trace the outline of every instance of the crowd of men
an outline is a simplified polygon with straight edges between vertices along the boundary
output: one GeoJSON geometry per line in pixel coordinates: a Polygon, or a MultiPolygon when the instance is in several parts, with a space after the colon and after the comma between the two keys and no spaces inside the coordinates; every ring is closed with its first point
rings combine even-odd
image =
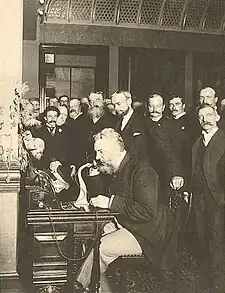
{"type": "MultiPolygon", "coordinates": [[[[90,177],[86,174],[91,198],[90,202],[93,206],[112,209],[119,213],[117,225],[109,227],[110,233],[103,237],[100,250],[101,272],[105,271],[110,263],[122,254],[137,254],[144,253],[153,264],[163,264],[162,253],[165,249],[165,241],[169,244],[168,235],[174,235],[175,225],[166,208],[170,204],[171,194],[175,191],[180,195],[189,194],[189,200],[192,194],[192,203],[188,228],[189,238],[194,245],[207,277],[214,290],[219,290],[218,277],[218,269],[224,258],[224,208],[225,198],[224,194],[225,150],[224,117],[217,107],[218,98],[214,89],[207,87],[200,91],[197,109],[186,111],[185,99],[181,96],[171,95],[167,104],[161,95],[157,93],[150,95],[145,105],[132,100],[131,92],[125,91],[119,91],[114,93],[111,98],[105,99],[102,92],[91,92],[88,98],[74,98],[70,99],[66,96],[49,98],[49,104],[43,113],[39,113],[39,105],[36,99],[31,100],[35,119],[40,122],[32,125],[30,130],[34,138],[40,138],[43,142],[38,150],[33,150],[32,164],[37,168],[56,172],[59,166],[63,168],[65,176],[65,181],[69,183],[69,189],[60,194],[61,200],[68,200],[72,201],[76,199],[76,178],[77,170],[85,163],[95,161],[100,175],[90,177]],[[162,227],[160,231],[166,232],[164,236],[156,232],[159,222],[162,227]]],[[[81,270],[78,280],[85,289],[89,285],[92,256],[90,254],[81,270]]],[[[81,289],[76,287],[75,291],[81,289]]]]}

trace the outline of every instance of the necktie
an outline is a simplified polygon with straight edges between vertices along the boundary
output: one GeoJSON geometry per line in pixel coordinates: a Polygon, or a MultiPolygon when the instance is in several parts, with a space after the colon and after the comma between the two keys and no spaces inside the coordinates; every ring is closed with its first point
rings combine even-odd
{"type": "Polygon", "coordinates": [[[205,147],[207,144],[204,134],[202,134],[202,143],[205,147]]]}
{"type": "Polygon", "coordinates": [[[48,127],[48,129],[51,135],[53,136],[54,134],[54,127],[48,127]]]}
{"type": "Polygon", "coordinates": [[[123,118],[121,119],[120,120],[117,125],[117,130],[119,133],[122,129],[122,126],[123,118]]]}

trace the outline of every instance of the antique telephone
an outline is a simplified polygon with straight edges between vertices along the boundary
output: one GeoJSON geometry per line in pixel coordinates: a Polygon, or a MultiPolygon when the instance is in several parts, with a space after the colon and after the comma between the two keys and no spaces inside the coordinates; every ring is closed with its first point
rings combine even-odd
{"type": "Polygon", "coordinates": [[[28,193],[29,197],[29,209],[33,210],[46,208],[53,209],[60,209],[60,204],[58,199],[54,188],[52,184],[52,179],[50,175],[46,172],[42,170],[38,170],[32,167],[30,169],[30,174],[32,173],[32,180],[30,175],[29,179],[28,177],[29,181],[26,185],[26,189],[28,193]]]}
{"type": "Polygon", "coordinates": [[[87,196],[88,194],[86,185],[82,176],[82,172],[85,168],[89,168],[93,166],[93,164],[91,163],[87,163],[83,165],[78,169],[78,171],[77,176],[78,174],[78,179],[80,190],[79,195],[77,199],[74,203],[74,206],[78,208],[84,208],[85,211],[88,211],[89,209],[89,204],[87,198],[87,196]]]}
{"type": "Polygon", "coordinates": [[[73,202],[68,203],[65,207],[61,204],[62,209],[68,209],[66,210],[73,209],[80,209],[84,210],[88,212],[89,211],[88,194],[87,187],[83,178],[82,173],[84,169],[89,168],[89,176],[94,176],[99,174],[99,172],[96,167],[96,163],[94,160],[93,163],[86,163],[79,167],[77,174],[78,180],[77,184],[78,184],[80,190],[79,193],[77,200],[73,202]]]}

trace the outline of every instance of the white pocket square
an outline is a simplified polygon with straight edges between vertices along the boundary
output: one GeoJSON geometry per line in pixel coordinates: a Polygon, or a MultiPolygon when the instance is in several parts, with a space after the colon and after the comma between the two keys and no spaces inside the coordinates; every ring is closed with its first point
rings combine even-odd
{"type": "Polygon", "coordinates": [[[133,136],[138,136],[142,134],[139,132],[135,132],[134,131],[133,136]]]}

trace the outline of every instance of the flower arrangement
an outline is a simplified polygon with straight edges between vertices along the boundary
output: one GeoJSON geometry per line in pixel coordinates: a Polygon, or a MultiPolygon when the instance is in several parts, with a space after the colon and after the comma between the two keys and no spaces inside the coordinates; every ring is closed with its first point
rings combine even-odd
{"type": "Polygon", "coordinates": [[[27,159],[26,152],[23,147],[22,138],[22,134],[24,131],[24,126],[31,124],[35,124],[34,120],[33,122],[32,110],[30,106],[30,102],[26,99],[23,98],[29,90],[27,81],[13,91],[15,95],[11,105],[9,105],[9,123],[6,122],[6,112],[4,115],[4,107],[0,105],[0,161],[5,165],[7,173],[6,179],[5,179],[8,184],[10,181],[10,176],[9,172],[12,162],[19,160],[22,171],[26,167],[27,163],[27,159]],[[18,151],[15,152],[15,145],[18,145],[18,151]],[[18,134],[18,137],[15,135],[18,134]]]}

